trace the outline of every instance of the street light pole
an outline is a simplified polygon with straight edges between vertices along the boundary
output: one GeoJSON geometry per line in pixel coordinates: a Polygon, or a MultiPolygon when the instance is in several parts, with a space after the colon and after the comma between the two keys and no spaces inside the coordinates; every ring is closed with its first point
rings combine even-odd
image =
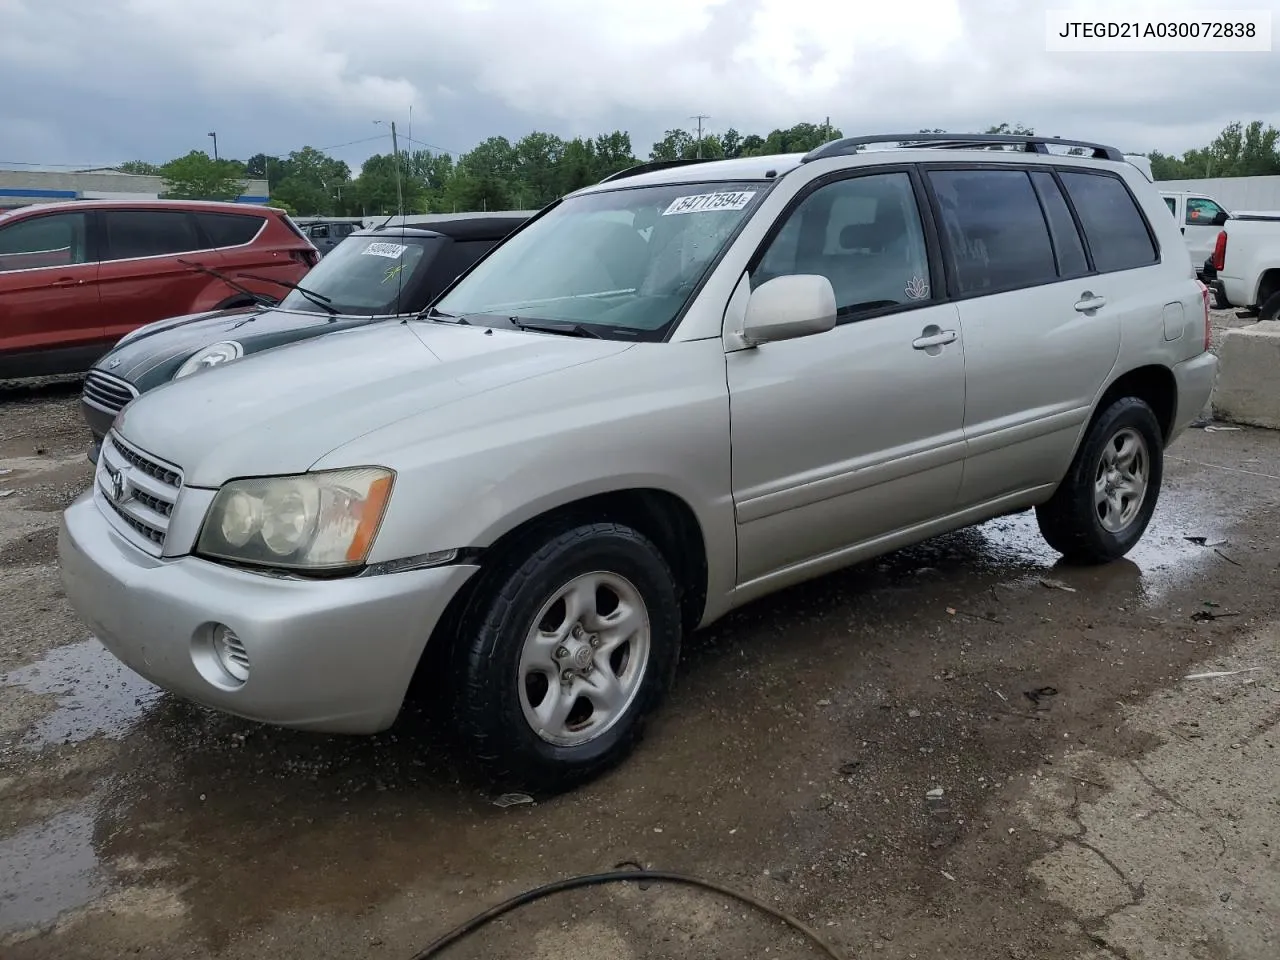
{"type": "Polygon", "coordinates": [[[219,160],[217,141],[217,136],[216,132],[210,132],[206,135],[213,139],[213,149],[215,162],[219,160]]]}

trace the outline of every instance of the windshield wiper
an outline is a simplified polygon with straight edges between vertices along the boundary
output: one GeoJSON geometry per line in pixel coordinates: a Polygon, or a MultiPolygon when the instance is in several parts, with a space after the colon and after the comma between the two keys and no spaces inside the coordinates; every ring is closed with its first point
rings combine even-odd
{"type": "Polygon", "coordinates": [[[309,300],[335,316],[339,315],[339,311],[331,305],[331,298],[310,290],[290,281],[248,273],[241,273],[237,276],[274,284],[288,289],[297,291],[309,300]]]}
{"type": "Polygon", "coordinates": [[[222,272],[198,263],[180,258],[176,261],[195,271],[206,274],[222,281],[235,290],[249,297],[258,305],[272,307],[276,305],[271,299],[254,291],[222,272]]]}
{"type": "Polygon", "coordinates": [[[579,337],[598,339],[605,339],[601,334],[580,323],[570,322],[529,321],[513,316],[507,319],[513,326],[522,331],[532,331],[579,337]]]}

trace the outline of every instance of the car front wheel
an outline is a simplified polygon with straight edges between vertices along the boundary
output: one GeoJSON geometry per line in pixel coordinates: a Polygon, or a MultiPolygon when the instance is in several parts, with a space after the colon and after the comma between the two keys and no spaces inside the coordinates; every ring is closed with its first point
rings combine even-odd
{"type": "Polygon", "coordinates": [[[1061,485],[1050,500],[1036,509],[1039,528],[1048,543],[1071,563],[1096,564],[1110,562],[1127,554],[1143,535],[1156,506],[1162,481],[1163,443],[1159,425],[1149,405],[1139,398],[1127,397],[1116,400],[1094,420],[1061,485]]]}
{"type": "Polygon", "coordinates": [[[673,575],[664,557],[646,537],[627,526],[595,522],[553,535],[531,549],[512,552],[484,577],[462,629],[465,680],[456,713],[474,756],[497,781],[514,789],[557,791],[587,780],[624,758],[639,739],[646,716],[657,706],[673,680],[681,636],[681,617],[673,575]]]}

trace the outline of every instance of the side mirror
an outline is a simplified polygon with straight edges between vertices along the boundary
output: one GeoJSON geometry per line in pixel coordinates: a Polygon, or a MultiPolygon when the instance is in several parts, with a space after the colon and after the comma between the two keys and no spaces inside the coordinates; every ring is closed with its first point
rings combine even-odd
{"type": "Polygon", "coordinates": [[[832,285],[826,277],[818,275],[787,275],[768,281],[752,292],[748,301],[742,335],[744,340],[752,346],[825,332],[835,327],[837,309],[832,285]]]}
{"type": "Polygon", "coordinates": [[[1221,211],[1213,217],[1212,225],[1217,226],[1222,226],[1226,224],[1229,219],[1229,215],[1226,211],[1221,211]]]}

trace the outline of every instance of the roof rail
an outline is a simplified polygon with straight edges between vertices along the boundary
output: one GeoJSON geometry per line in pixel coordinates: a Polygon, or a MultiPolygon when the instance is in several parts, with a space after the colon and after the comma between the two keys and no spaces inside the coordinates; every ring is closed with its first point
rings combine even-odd
{"type": "Polygon", "coordinates": [[[803,157],[801,163],[829,157],[850,155],[859,151],[861,147],[872,144],[891,143],[904,148],[925,147],[943,149],[956,149],[1016,145],[1026,152],[1047,154],[1049,145],[1084,148],[1090,151],[1093,158],[1124,162],[1124,156],[1118,148],[1090,142],[1032,135],[1002,134],[881,134],[846,138],[829,142],[810,151],[803,157]]]}
{"type": "Polygon", "coordinates": [[[660,160],[644,162],[604,177],[598,183],[604,183],[636,176],[653,171],[693,164],[707,162],[712,158],[682,158],[671,160],[660,160]]]}

